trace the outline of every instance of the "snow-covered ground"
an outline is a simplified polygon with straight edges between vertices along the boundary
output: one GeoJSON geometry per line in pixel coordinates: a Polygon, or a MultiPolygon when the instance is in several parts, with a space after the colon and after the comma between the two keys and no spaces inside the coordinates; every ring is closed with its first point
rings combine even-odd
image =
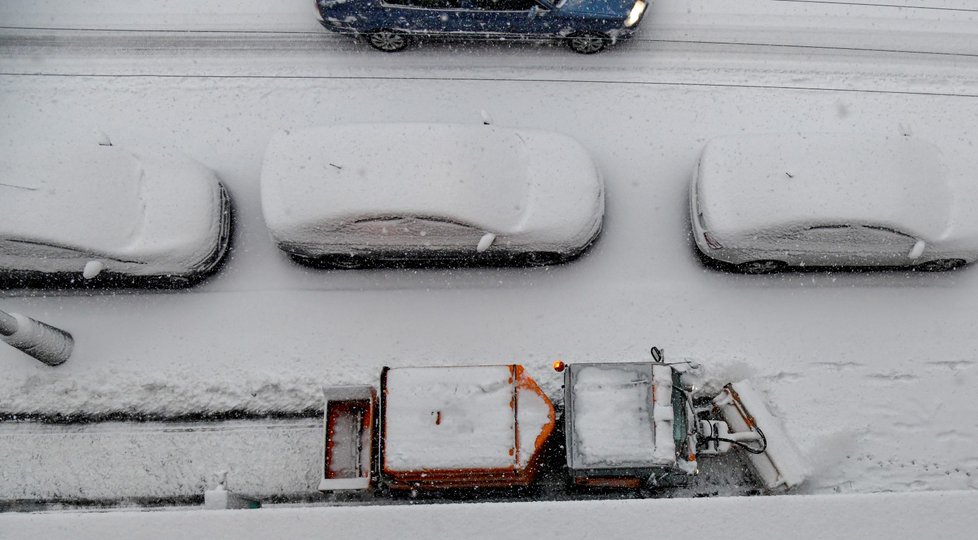
{"type": "Polygon", "coordinates": [[[703,535],[746,540],[796,538],[800,539],[887,540],[902,538],[939,538],[943,540],[971,540],[978,525],[978,515],[973,510],[978,500],[974,491],[937,493],[694,499],[482,504],[444,506],[432,505],[359,508],[268,508],[260,510],[205,511],[177,509],[169,511],[0,515],[0,533],[5,540],[49,538],[102,539],[124,536],[129,539],[169,538],[202,539],[227,538],[243,539],[326,537],[369,539],[381,538],[472,539],[527,538],[565,540],[569,538],[695,538],[703,535]]]}
{"type": "MultiPolygon", "coordinates": [[[[230,261],[221,273],[198,288],[172,293],[2,291],[0,306],[69,329],[76,338],[75,356],[60,368],[50,369],[9,348],[0,348],[0,414],[171,415],[233,411],[294,412],[318,408],[323,383],[376,383],[381,365],[523,363],[553,397],[560,383],[549,362],[646,360],[649,345],[661,345],[671,359],[691,358],[703,363],[707,384],[751,376],[785,420],[788,431],[816,466],[810,493],[955,490],[954,509],[973,503],[978,481],[978,425],[970,398],[978,381],[978,267],[940,275],[816,273],[742,277],[702,268],[688,240],[686,186],[705,139],[724,134],[797,131],[910,133],[938,144],[958,171],[978,171],[978,39],[978,13],[967,1],[893,2],[902,8],[815,2],[658,0],[635,41],[589,58],[541,45],[431,45],[388,56],[318,30],[310,0],[223,2],[101,0],[75,3],[11,0],[0,7],[0,143],[35,141],[39,157],[64,145],[93,144],[98,129],[119,145],[178,149],[216,170],[235,198],[238,228],[230,261]],[[501,125],[552,130],[576,137],[592,154],[607,182],[607,215],[603,234],[588,256],[572,264],[548,269],[323,272],[294,266],[274,247],[262,224],[258,188],[262,154],[271,134],[282,128],[365,121],[479,122],[484,109],[501,125]],[[196,34],[35,30],[39,28],[192,29],[224,32],[196,34]]],[[[70,496],[87,482],[36,485],[24,471],[37,430],[0,426],[0,474],[0,499],[70,496]]],[[[199,466],[167,465],[159,478],[107,475],[97,492],[184,494],[211,473],[215,460],[199,466]]],[[[158,460],[141,448],[135,429],[90,468],[112,469],[114,459],[167,464],[199,440],[192,438],[158,460]]],[[[907,514],[925,518],[940,498],[838,497],[817,498],[843,514],[848,500],[873,513],[896,499],[907,514]]],[[[280,449],[271,442],[248,448],[257,468],[277,472],[280,449]]],[[[802,502],[769,497],[768,503],[716,501],[718,515],[742,504],[769,504],[771,513],[802,502]]],[[[305,479],[312,461],[285,463],[282,478],[305,479]]],[[[626,527],[649,528],[647,507],[635,507],[626,527]]],[[[43,466],[58,467],[56,455],[69,455],[74,440],[59,433],[61,448],[43,466]]],[[[266,485],[256,495],[287,494],[288,486],[266,485]]],[[[533,505],[536,516],[578,512],[533,505]]],[[[41,522],[53,528],[70,520],[102,519],[68,516],[41,522]]],[[[248,467],[228,457],[236,472],[248,467]]]]}

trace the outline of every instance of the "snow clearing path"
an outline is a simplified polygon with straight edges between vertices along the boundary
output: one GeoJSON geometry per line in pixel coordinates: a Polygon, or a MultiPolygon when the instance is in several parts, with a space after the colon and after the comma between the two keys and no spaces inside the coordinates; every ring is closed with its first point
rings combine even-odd
{"type": "MultiPolygon", "coordinates": [[[[550,361],[646,361],[649,345],[661,345],[671,360],[693,359],[703,364],[706,384],[753,378],[817,468],[810,493],[978,489],[978,425],[972,403],[978,376],[978,267],[945,274],[819,272],[761,276],[730,275],[703,267],[692,253],[687,220],[686,186],[703,142],[714,136],[750,132],[827,131],[909,134],[937,143],[955,171],[978,171],[978,16],[959,2],[950,10],[920,9],[892,17],[854,5],[844,18],[822,5],[822,29],[808,17],[815,3],[743,1],[741,16],[727,13],[728,2],[658,2],[638,39],[589,58],[543,45],[434,44],[388,56],[316,30],[310,2],[286,2],[261,35],[250,24],[197,13],[196,33],[172,33],[190,19],[150,17],[152,2],[130,2],[131,12],[109,12],[101,22],[76,6],[44,1],[3,3],[0,17],[0,144],[35,140],[39,159],[65,145],[94,144],[97,129],[118,145],[176,148],[216,170],[234,197],[237,225],[231,257],[223,271],[199,287],[180,292],[0,291],[1,306],[70,330],[77,340],[74,358],[53,370],[7,347],[0,349],[0,414],[6,416],[177,416],[239,412],[303,413],[321,407],[322,384],[376,384],[381,366],[522,363],[553,397],[561,384],[550,361]],[[275,130],[331,123],[402,121],[478,123],[483,109],[500,125],[547,129],[574,136],[592,153],[608,184],[605,230],[587,257],[555,268],[412,271],[317,271],[296,266],[279,253],[264,230],[257,191],[263,149],[275,130]],[[751,5],[768,13],[748,26],[751,5]]],[[[319,449],[297,439],[284,458],[278,440],[248,449],[259,475],[274,476],[288,458],[282,478],[309,479],[309,460],[319,449]]],[[[47,483],[25,490],[20,460],[1,461],[0,474],[21,478],[0,483],[0,499],[72,497],[89,479],[70,484],[47,483]]],[[[145,496],[184,493],[177,482],[214,473],[206,459],[156,485],[133,493],[145,496]]],[[[113,439],[120,455],[144,452],[135,434],[113,439]]],[[[295,485],[263,483],[255,496],[292,494],[295,485]]],[[[0,432],[6,444],[21,439],[6,426],[0,432]]],[[[240,3],[215,1],[216,14],[240,3]]],[[[117,466],[107,458],[94,468],[117,466]]]]}

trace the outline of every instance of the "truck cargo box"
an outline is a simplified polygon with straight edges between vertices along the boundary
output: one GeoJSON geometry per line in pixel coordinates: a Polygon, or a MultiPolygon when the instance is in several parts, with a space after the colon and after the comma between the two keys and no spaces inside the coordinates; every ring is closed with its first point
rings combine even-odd
{"type": "Polygon", "coordinates": [[[319,487],[320,491],[355,490],[364,490],[370,488],[371,482],[372,438],[377,397],[373,388],[369,386],[344,386],[325,389],[323,472],[319,487]]]}
{"type": "Polygon", "coordinates": [[[555,426],[555,412],[551,401],[519,365],[485,366],[384,369],[381,380],[381,435],[378,443],[383,476],[391,489],[493,488],[528,486],[536,476],[542,448],[555,426]]]}

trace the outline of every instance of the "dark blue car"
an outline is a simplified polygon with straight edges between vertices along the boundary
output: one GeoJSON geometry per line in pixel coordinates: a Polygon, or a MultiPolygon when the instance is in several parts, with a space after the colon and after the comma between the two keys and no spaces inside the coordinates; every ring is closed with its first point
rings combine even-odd
{"type": "Polygon", "coordinates": [[[386,52],[394,52],[405,48],[413,38],[422,37],[469,39],[528,39],[551,38],[565,40],[573,51],[585,54],[597,53],[609,43],[630,37],[641,20],[651,0],[317,0],[323,26],[332,31],[355,36],[364,36],[373,47],[386,52]]]}

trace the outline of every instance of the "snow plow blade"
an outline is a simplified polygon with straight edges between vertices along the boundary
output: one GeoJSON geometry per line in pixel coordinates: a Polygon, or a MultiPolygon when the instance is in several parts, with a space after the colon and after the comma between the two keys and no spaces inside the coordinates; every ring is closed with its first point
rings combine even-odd
{"type": "Polygon", "coordinates": [[[371,484],[372,438],[377,395],[371,386],[344,386],[325,388],[323,472],[318,489],[322,491],[353,490],[367,490],[371,484]]]}
{"type": "Polygon", "coordinates": [[[755,450],[748,449],[748,455],[754,469],[766,489],[771,490],[782,489],[787,490],[800,485],[809,475],[808,465],[785,432],[778,418],[769,411],[763,398],[745,381],[726,385],[720,394],[713,399],[713,403],[720,411],[732,434],[748,435],[737,438],[741,440],[750,440],[748,433],[758,434],[755,440],[758,444],[752,444],[755,450]]]}

